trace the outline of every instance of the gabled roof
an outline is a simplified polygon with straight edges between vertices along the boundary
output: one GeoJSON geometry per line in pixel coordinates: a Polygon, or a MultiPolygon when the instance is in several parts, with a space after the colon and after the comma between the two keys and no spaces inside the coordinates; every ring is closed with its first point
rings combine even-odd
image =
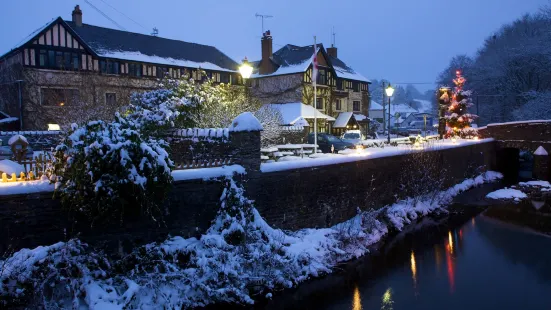
{"type": "Polygon", "coordinates": [[[334,124],[333,123],[333,128],[345,128],[348,124],[353,114],[353,112],[341,112],[338,116],[334,124]]]}
{"type": "Polygon", "coordinates": [[[335,121],[335,118],[324,114],[321,112],[315,109],[310,105],[306,105],[300,102],[292,102],[294,103],[272,104],[268,104],[269,107],[277,110],[280,112],[282,119],[282,125],[295,125],[296,122],[302,119],[312,119],[315,117],[321,119],[325,119],[329,121],[335,121]]]}
{"type": "Polygon", "coordinates": [[[332,64],[336,74],[339,78],[352,80],[361,81],[369,83],[371,83],[370,80],[369,80],[362,75],[358,73],[353,69],[341,60],[339,58],[330,56],[329,55],[330,61],[332,64]]]}
{"type": "Polygon", "coordinates": [[[233,60],[213,46],[205,45],[170,39],[149,35],[118,30],[85,24],[79,27],[71,21],[64,21],[94,52],[100,56],[105,57],[172,65],[192,67],[200,67],[206,69],[217,70],[222,69],[235,71],[239,65],[233,60]]]}
{"type": "Polygon", "coordinates": [[[185,67],[222,71],[237,71],[238,64],[215,47],[211,46],[164,38],[85,24],[79,27],[72,21],[66,21],[58,17],[35,31],[21,42],[13,49],[1,57],[6,56],[28,44],[33,40],[55,24],[60,23],[70,32],[80,40],[83,46],[96,56],[124,60],[185,67]]]}
{"type": "MultiPolygon", "coordinates": [[[[266,74],[262,75],[258,74],[254,74],[253,77],[258,77],[287,74],[300,73],[305,72],[312,63],[314,46],[313,45],[301,46],[288,44],[273,53],[271,60],[277,67],[276,71],[270,74],[266,74]]],[[[370,83],[368,79],[353,70],[352,68],[336,57],[329,56],[326,51],[322,43],[317,44],[318,52],[321,52],[327,61],[329,66],[333,69],[335,73],[339,78],[365,82],[370,83]]],[[[259,61],[254,63],[258,65],[259,61]]]]}
{"type": "MultiPolygon", "coordinates": [[[[289,44],[288,44],[283,47],[274,53],[270,59],[271,61],[277,69],[273,73],[267,74],[262,74],[256,73],[252,75],[253,78],[258,77],[262,77],[280,75],[299,73],[302,73],[308,70],[313,61],[314,49],[313,45],[301,47],[289,44]]],[[[321,51],[325,53],[321,44],[317,45],[317,52],[321,51]]],[[[255,61],[255,63],[257,68],[261,61],[255,61]]]]}
{"type": "Polygon", "coordinates": [[[383,109],[382,105],[381,105],[375,101],[373,100],[371,100],[371,102],[369,110],[383,110],[383,109]]]}

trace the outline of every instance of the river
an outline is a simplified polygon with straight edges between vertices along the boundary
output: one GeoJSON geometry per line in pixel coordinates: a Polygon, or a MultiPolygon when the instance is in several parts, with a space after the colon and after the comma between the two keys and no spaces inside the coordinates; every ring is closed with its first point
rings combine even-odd
{"type": "Polygon", "coordinates": [[[343,271],[304,284],[292,292],[285,293],[260,307],[268,309],[479,309],[551,309],[551,238],[511,226],[480,215],[474,217],[451,222],[447,220],[443,223],[431,223],[416,232],[397,238],[374,253],[345,267],[343,271]]]}

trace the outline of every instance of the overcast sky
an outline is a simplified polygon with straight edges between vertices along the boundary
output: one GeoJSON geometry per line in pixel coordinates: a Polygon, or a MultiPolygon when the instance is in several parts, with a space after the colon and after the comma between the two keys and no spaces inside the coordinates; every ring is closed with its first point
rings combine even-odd
{"type": "MultiPolygon", "coordinates": [[[[327,46],[331,44],[331,31],[335,28],[339,58],[368,78],[387,78],[396,83],[421,82],[434,82],[438,73],[446,66],[450,58],[461,53],[473,55],[486,37],[498,29],[503,24],[512,21],[525,13],[535,12],[549,0],[389,0],[385,1],[365,0],[319,0],[315,1],[293,0],[264,1],[260,0],[155,0],[87,0],[126,29],[133,32],[150,33],[153,27],[157,27],[162,37],[213,45],[238,62],[246,56],[254,61],[260,57],[261,20],[255,17],[255,13],[274,15],[265,21],[265,29],[270,29],[274,38],[274,51],[286,44],[305,45],[312,44],[314,35],[327,46]]],[[[74,0],[3,0],[0,22],[0,54],[7,52],[29,34],[55,17],[61,16],[65,19],[70,19],[74,5],[80,4],[84,23],[115,28],[114,24],[84,1],[74,0]]]]}

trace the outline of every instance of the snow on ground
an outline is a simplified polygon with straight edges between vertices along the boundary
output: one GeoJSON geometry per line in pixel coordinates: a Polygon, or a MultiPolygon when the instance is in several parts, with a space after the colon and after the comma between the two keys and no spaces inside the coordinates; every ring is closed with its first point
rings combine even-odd
{"type": "Polygon", "coordinates": [[[5,173],[9,176],[13,173],[14,173],[19,177],[20,172],[25,172],[25,168],[20,164],[16,162],[6,159],[4,160],[0,160],[0,172],[4,172],[5,173]]]}
{"type": "Polygon", "coordinates": [[[369,246],[379,241],[393,229],[401,231],[407,224],[418,218],[445,208],[457,194],[472,187],[501,178],[501,174],[489,171],[434,195],[404,199],[376,211],[360,211],[352,219],[329,228],[300,230],[295,232],[284,231],[270,227],[253,206],[228,213],[222,210],[231,210],[236,206],[223,204],[229,201],[239,204],[252,203],[242,195],[244,191],[231,180],[231,189],[235,190],[235,199],[229,199],[227,188],[221,196],[222,206],[211,228],[200,239],[192,238],[173,237],[161,243],[150,244],[129,255],[133,267],[129,271],[121,273],[116,267],[117,262],[98,264],[105,257],[85,248],[78,240],[57,243],[51,246],[20,250],[0,263],[0,283],[8,283],[0,287],[0,302],[8,297],[22,298],[46,286],[46,280],[32,277],[41,274],[39,270],[49,270],[48,281],[58,281],[55,287],[52,282],[47,282],[52,289],[60,288],[57,292],[58,302],[81,309],[164,308],[188,308],[223,302],[248,304],[253,303],[250,287],[261,283],[263,296],[268,296],[272,291],[294,286],[308,279],[330,273],[337,264],[367,254],[369,246]],[[226,236],[247,230],[247,244],[237,246],[227,242],[226,236]],[[68,279],[60,274],[57,268],[60,264],[77,268],[76,277],[68,279]],[[74,298],[65,287],[87,293],[84,299],[74,298]],[[252,217],[244,216],[248,209],[252,217]]]}
{"type": "Polygon", "coordinates": [[[208,168],[203,168],[180,170],[173,170],[172,174],[174,181],[179,181],[197,179],[201,179],[205,180],[227,176],[231,176],[235,173],[240,174],[246,174],[245,170],[242,166],[238,165],[231,165],[227,166],[208,168]]]}
{"type": "Polygon", "coordinates": [[[54,192],[54,185],[50,184],[50,180],[41,180],[39,181],[32,181],[10,182],[0,182],[0,196],[5,195],[26,194],[44,192],[54,192]]]}
{"type": "Polygon", "coordinates": [[[504,188],[487,194],[486,198],[495,199],[512,199],[517,200],[527,198],[527,195],[521,191],[516,189],[508,188],[504,188]]]}
{"type": "Polygon", "coordinates": [[[535,180],[537,181],[520,182],[519,185],[522,186],[526,186],[530,187],[537,186],[549,188],[551,188],[551,184],[547,181],[535,180]]]}
{"type": "Polygon", "coordinates": [[[323,157],[317,156],[314,158],[301,158],[296,160],[290,161],[267,163],[261,163],[261,172],[271,172],[312,167],[323,166],[357,161],[390,156],[396,156],[418,151],[435,151],[453,148],[494,141],[493,139],[482,139],[480,140],[457,140],[454,144],[451,140],[435,141],[422,147],[416,149],[409,145],[393,147],[387,146],[383,148],[376,147],[359,150],[346,150],[346,155],[338,154],[327,154],[323,157]]]}

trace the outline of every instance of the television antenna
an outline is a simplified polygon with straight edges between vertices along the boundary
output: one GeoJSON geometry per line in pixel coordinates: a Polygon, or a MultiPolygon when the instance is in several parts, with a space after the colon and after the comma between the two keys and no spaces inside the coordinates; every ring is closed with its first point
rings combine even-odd
{"type": "Polygon", "coordinates": [[[262,21],[262,32],[264,35],[264,19],[273,18],[273,16],[271,15],[265,15],[256,13],[255,16],[256,18],[260,17],[262,21]]]}

